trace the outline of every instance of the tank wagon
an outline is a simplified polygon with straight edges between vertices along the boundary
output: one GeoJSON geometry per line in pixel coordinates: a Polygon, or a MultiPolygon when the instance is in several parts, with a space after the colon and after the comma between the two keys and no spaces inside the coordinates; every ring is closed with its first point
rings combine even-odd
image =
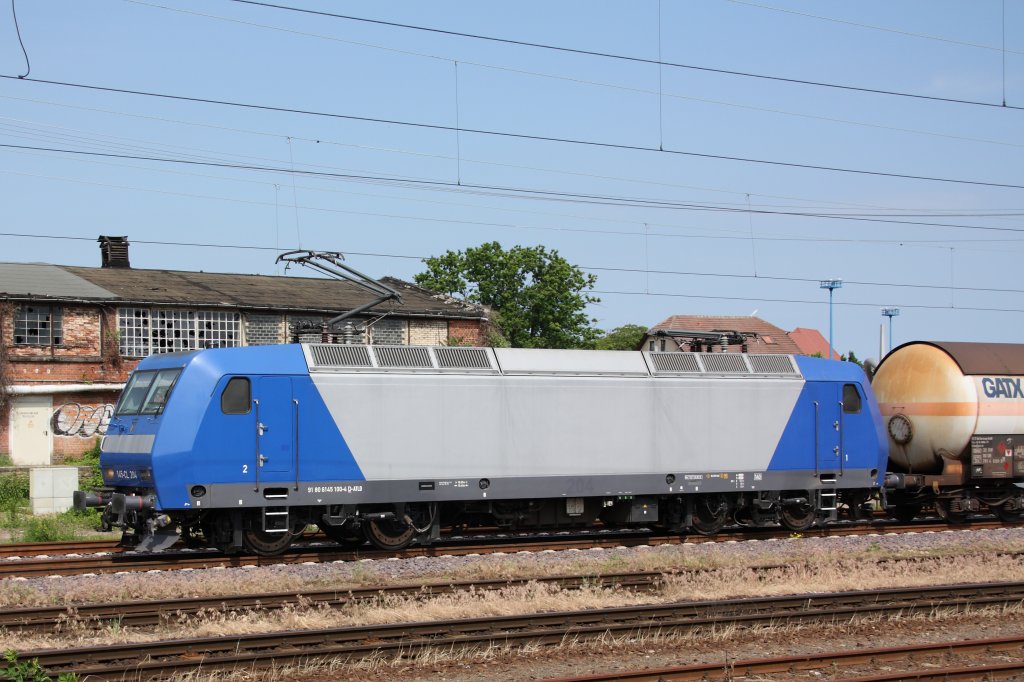
{"type": "Polygon", "coordinates": [[[886,474],[886,437],[881,415],[863,372],[853,364],[813,358],[775,355],[298,344],[209,350],[144,358],[126,385],[101,446],[102,490],[76,492],[76,506],[103,506],[105,518],[145,551],[166,548],[181,536],[194,543],[267,554],[281,552],[306,525],[317,524],[330,538],[392,548],[438,539],[441,529],[487,525],[518,529],[645,525],[680,532],[714,533],[728,522],[756,525],[780,524],[797,531],[844,514],[860,516],[886,474]]]}
{"type": "Polygon", "coordinates": [[[886,426],[890,452],[890,471],[887,497],[895,517],[905,520],[915,517],[926,506],[933,506],[939,515],[952,522],[961,521],[970,512],[991,511],[1004,520],[1016,521],[1024,517],[1024,492],[1015,483],[1024,481],[1024,344],[963,343],[959,342],[911,342],[898,347],[885,357],[876,370],[873,386],[886,426]]]}

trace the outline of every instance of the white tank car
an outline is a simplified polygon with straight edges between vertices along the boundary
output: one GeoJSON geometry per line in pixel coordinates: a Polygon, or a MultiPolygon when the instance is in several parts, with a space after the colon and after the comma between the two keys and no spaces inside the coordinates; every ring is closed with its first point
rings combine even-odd
{"type": "Polygon", "coordinates": [[[1024,344],[965,343],[959,342],[912,342],[896,348],[880,363],[872,384],[889,435],[890,465],[893,470],[921,474],[942,473],[945,460],[964,463],[972,478],[1011,478],[1024,476],[1024,344]]]}

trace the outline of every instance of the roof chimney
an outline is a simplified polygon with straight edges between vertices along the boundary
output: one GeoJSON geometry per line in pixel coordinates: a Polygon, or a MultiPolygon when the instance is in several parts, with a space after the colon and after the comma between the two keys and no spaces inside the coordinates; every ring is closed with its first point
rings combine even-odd
{"type": "Polygon", "coordinates": [[[130,268],[129,255],[129,243],[126,236],[101,236],[97,239],[100,244],[103,268],[130,268]]]}

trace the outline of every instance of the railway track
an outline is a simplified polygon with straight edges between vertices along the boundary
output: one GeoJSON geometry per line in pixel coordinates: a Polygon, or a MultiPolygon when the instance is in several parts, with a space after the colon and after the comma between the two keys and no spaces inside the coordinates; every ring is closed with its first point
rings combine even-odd
{"type": "MultiPolygon", "coordinates": [[[[352,549],[343,549],[334,544],[313,542],[297,545],[281,556],[226,555],[215,550],[181,550],[144,554],[127,551],[104,551],[87,555],[8,557],[0,563],[0,578],[70,575],[292,564],[312,562],[321,563],[367,559],[410,558],[421,556],[460,556],[476,554],[646,546],[724,541],[786,539],[795,536],[791,531],[772,528],[738,529],[713,536],[599,532],[568,537],[558,534],[521,538],[503,534],[447,540],[431,546],[415,546],[399,551],[378,550],[366,545],[352,549]]],[[[810,529],[798,535],[802,537],[828,537],[915,532],[938,532],[954,530],[979,530],[1022,526],[993,520],[979,520],[953,526],[944,523],[927,521],[911,524],[888,522],[836,525],[810,529]]]]}
{"type": "MultiPolygon", "coordinates": [[[[432,584],[396,584],[323,590],[312,590],[156,600],[35,607],[8,608],[0,612],[0,627],[9,632],[56,632],[73,620],[76,627],[102,628],[114,623],[121,627],[144,627],[158,625],[171,617],[189,616],[199,613],[224,613],[251,610],[274,610],[301,604],[315,604],[338,608],[353,603],[386,596],[426,598],[472,590],[482,592],[535,583],[550,585],[566,590],[587,586],[614,587],[636,591],[656,591],[670,576],[709,574],[721,569],[715,568],[688,568],[672,571],[614,573],[586,576],[565,576],[456,581],[432,584]]],[[[918,563],[926,558],[879,558],[874,564],[894,568],[918,563]]],[[[748,570],[755,574],[764,574],[796,567],[792,563],[749,566],[748,570]]],[[[1024,551],[1003,554],[1024,561],[1024,551]]],[[[969,562],[972,557],[960,555],[959,560],[969,562]]]]}
{"type": "Polygon", "coordinates": [[[795,673],[819,671],[834,678],[839,671],[848,682],[894,682],[902,680],[995,680],[1019,676],[1024,668],[1024,636],[1018,637],[957,641],[896,647],[864,649],[784,657],[740,660],[730,662],[633,671],[625,671],[568,678],[549,678],[544,682],[674,682],[688,680],[726,679],[735,680],[746,678],[765,680],[777,675],[779,679],[790,679],[795,673]],[[976,656],[980,654],[1013,657],[1018,660],[969,665],[952,665],[941,662],[953,657],[976,656]],[[914,668],[859,675],[850,669],[862,667],[873,667],[890,663],[905,663],[912,660],[914,668]],[[939,659],[926,668],[918,664],[922,659],[939,659]]]}
{"type": "Polygon", "coordinates": [[[690,602],[509,616],[210,637],[160,641],[81,648],[19,652],[23,658],[36,658],[52,677],[61,672],[74,672],[84,679],[154,679],[194,670],[253,670],[337,657],[352,661],[371,656],[406,657],[431,648],[450,649],[503,646],[553,645],[608,636],[638,636],[724,626],[747,627],[815,622],[845,622],[859,617],[922,614],[996,606],[1018,605],[1024,602],[1024,582],[1012,582],[878,590],[703,602],[690,602]]]}

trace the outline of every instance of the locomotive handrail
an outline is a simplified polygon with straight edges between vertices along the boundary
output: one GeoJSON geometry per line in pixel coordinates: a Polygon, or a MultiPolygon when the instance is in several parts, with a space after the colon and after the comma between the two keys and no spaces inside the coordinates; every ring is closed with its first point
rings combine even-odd
{"type": "Polygon", "coordinates": [[[259,411],[259,399],[253,399],[254,408],[256,437],[255,438],[255,483],[254,492],[258,492],[259,488],[260,470],[261,466],[260,439],[261,434],[260,429],[261,425],[259,411]]]}
{"type": "Polygon", "coordinates": [[[844,403],[841,399],[838,403],[839,407],[839,461],[840,469],[839,476],[842,477],[844,472],[845,447],[844,444],[844,403]]]}
{"type": "Polygon", "coordinates": [[[815,417],[814,420],[814,451],[815,473],[816,478],[820,474],[819,459],[819,420],[820,418],[819,401],[813,401],[815,417]]]}
{"type": "Polygon", "coordinates": [[[293,399],[294,411],[294,440],[295,476],[295,485],[294,490],[299,491],[299,402],[297,399],[293,399]]]}

